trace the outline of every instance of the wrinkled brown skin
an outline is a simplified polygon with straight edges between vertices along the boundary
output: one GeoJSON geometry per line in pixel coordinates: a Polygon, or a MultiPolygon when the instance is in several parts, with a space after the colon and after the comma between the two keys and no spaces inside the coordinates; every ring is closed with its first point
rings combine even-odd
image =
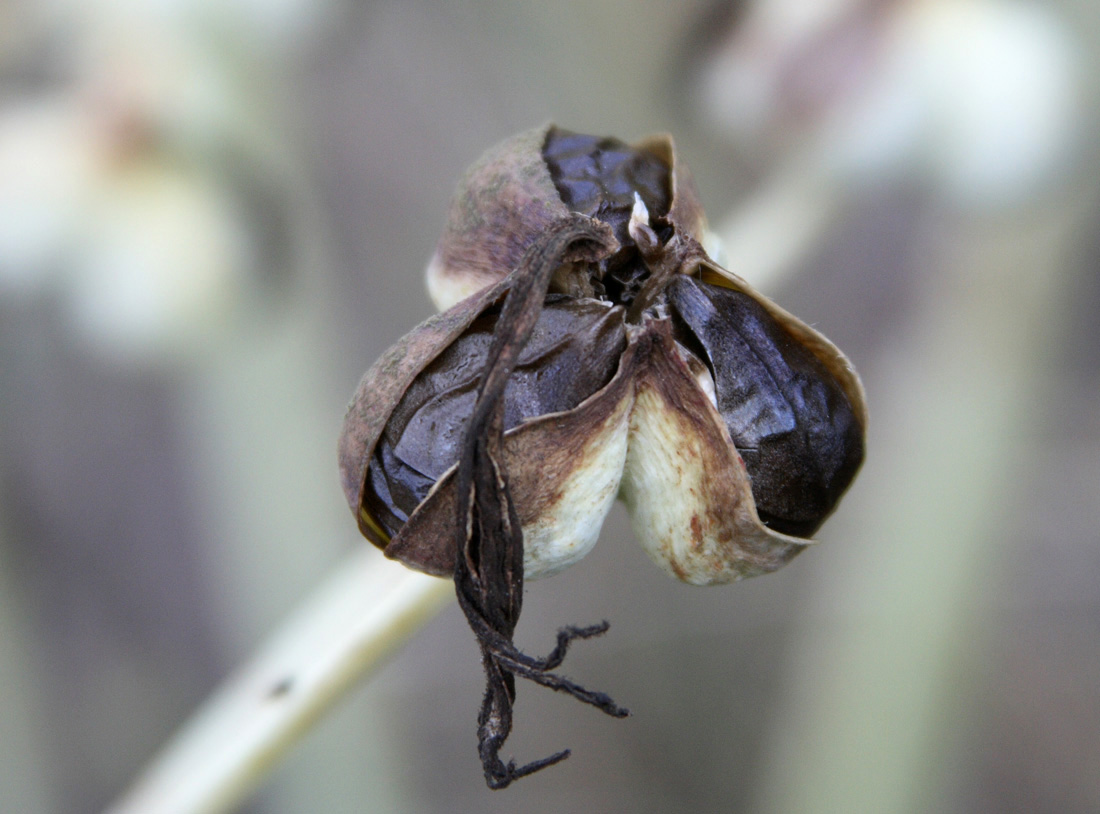
{"type": "Polygon", "coordinates": [[[548,171],[540,155],[547,127],[513,137],[487,151],[466,173],[451,204],[443,234],[438,244],[433,264],[438,264],[441,277],[459,281],[470,291],[499,282],[515,269],[527,248],[554,223],[568,216],[570,211],[558,198],[548,171]]]}
{"type": "MultiPolygon", "coordinates": [[[[515,268],[524,251],[551,224],[570,213],[561,201],[541,153],[551,123],[506,140],[488,150],[464,175],[450,208],[444,230],[428,269],[429,287],[458,292],[447,298],[433,297],[441,307],[449,307],[465,297],[500,281],[515,268]]],[[[659,156],[672,170],[672,204],[668,217],[681,234],[702,242],[707,222],[688,168],[676,160],[674,142],[668,134],[651,136],[632,146],[659,156]]]]}
{"type": "Polygon", "coordinates": [[[702,259],[697,272],[703,282],[728,288],[745,293],[757,302],[790,334],[810,350],[841,385],[862,427],[866,430],[868,415],[865,392],[858,374],[846,356],[826,337],[755,290],[743,278],[707,259],[702,259]]]}
{"type": "MultiPolygon", "coordinates": [[[[405,392],[382,432],[369,468],[363,496],[364,507],[387,534],[396,536],[433,486],[458,459],[462,433],[476,395],[475,388],[489,344],[499,324],[500,310],[493,307],[486,316],[478,318],[414,379],[405,392]]],[[[556,295],[545,298],[535,330],[520,356],[504,392],[504,425],[507,432],[522,423],[550,414],[571,410],[612,380],[627,342],[622,308],[610,308],[598,301],[556,295]]],[[[587,550],[587,537],[583,542],[571,534],[563,512],[572,512],[575,528],[585,528],[584,519],[594,514],[594,504],[607,499],[598,479],[583,476],[605,471],[600,462],[616,453],[598,442],[598,434],[574,444],[578,456],[596,454],[595,467],[574,472],[589,488],[578,492],[580,482],[566,483],[560,491],[568,496],[573,510],[551,508],[537,529],[526,526],[529,566],[546,560],[535,552],[587,550]]]]}

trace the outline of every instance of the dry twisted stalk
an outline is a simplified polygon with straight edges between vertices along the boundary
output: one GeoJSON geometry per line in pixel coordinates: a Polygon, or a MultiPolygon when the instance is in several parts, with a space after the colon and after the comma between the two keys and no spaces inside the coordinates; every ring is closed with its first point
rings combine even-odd
{"type": "Polygon", "coordinates": [[[567,627],[559,631],[556,648],[544,659],[533,658],[516,649],[512,637],[521,612],[524,579],[522,527],[510,493],[502,456],[504,388],[539,317],[552,273],[566,262],[597,259],[592,247],[607,248],[611,231],[587,217],[579,216],[558,223],[528,250],[514,276],[516,280],[505,300],[478,388],[477,399],[463,438],[461,455],[456,474],[456,514],[457,556],[454,577],[459,603],[480,644],[488,684],[478,721],[479,751],[489,787],[504,788],[514,780],[567,758],[569,750],[517,767],[513,760],[505,764],[498,755],[511,730],[516,676],[568,694],[615,717],[625,717],[629,711],[616,705],[608,695],[587,689],[551,671],[561,665],[571,640],[599,635],[608,630],[607,622],[587,627],[567,627]]]}

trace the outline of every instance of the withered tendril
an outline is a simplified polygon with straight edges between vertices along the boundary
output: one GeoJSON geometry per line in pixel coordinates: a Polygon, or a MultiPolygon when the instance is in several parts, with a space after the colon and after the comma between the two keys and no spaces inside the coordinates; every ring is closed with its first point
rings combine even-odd
{"type": "Polygon", "coordinates": [[[589,218],[573,217],[551,228],[524,255],[516,281],[506,297],[478,387],[477,399],[464,434],[456,476],[456,539],[458,551],[454,576],[458,601],[479,642],[488,683],[479,718],[479,751],[489,787],[501,789],[516,779],[565,759],[569,750],[520,766],[502,761],[498,754],[511,730],[516,675],[565,693],[618,718],[629,714],[605,694],[591,691],[551,671],[561,665],[571,641],[603,634],[608,628],[607,622],[587,627],[568,627],[559,631],[557,645],[545,659],[533,658],[517,650],[512,639],[520,615],[524,580],[522,527],[510,493],[502,456],[504,388],[520,353],[529,338],[541,311],[552,272],[567,262],[597,259],[592,244],[603,249],[609,240],[609,230],[589,218]]]}

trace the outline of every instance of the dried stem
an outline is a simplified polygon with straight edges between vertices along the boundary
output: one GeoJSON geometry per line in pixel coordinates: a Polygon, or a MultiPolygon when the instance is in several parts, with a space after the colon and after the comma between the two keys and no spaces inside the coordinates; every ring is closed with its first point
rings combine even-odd
{"type": "Polygon", "coordinates": [[[559,632],[557,648],[545,659],[535,659],[520,652],[511,641],[522,606],[523,578],[523,534],[502,463],[504,390],[508,379],[537,322],[553,272],[567,262],[594,261],[614,243],[609,229],[587,217],[573,216],[551,228],[529,248],[516,271],[496,327],[478,390],[477,400],[465,431],[456,477],[456,532],[459,555],[456,559],[455,586],[459,602],[480,644],[488,684],[479,717],[479,752],[489,788],[503,788],[519,778],[566,758],[568,750],[518,767],[514,762],[504,763],[498,755],[511,730],[516,675],[565,693],[620,718],[629,713],[602,693],[593,692],[549,671],[560,665],[572,639],[593,637],[607,631],[607,623],[584,628],[568,627],[559,632]]]}
{"type": "Polygon", "coordinates": [[[449,582],[420,574],[384,559],[378,551],[365,545],[355,552],[276,633],[253,659],[238,670],[146,768],[128,791],[108,809],[108,814],[214,814],[234,809],[309,728],[352,687],[425,624],[445,602],[450,590],[449,582]]]}

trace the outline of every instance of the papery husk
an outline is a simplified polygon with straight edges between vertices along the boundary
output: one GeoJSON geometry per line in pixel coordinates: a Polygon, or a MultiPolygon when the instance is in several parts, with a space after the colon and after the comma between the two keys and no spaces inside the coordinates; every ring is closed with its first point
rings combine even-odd
{"type": "MultiPolygon", "coordinates": [[[[630,431],[631,435],[621,494],[630,514],[635,534],[655,563],[674,578],[696,585],[720,584],[775,571],[815,541],[786,535],[767,527],[758,517],[748,472],[717,409],[702,390],[682,359],[667,348],[652,353],[650,364],[640,364],[630,431]]],[[[750,286],[745,280],[703,256],[687,263],[682,273],[698,275],[703,282],[742,292],[758,302],[779,325],[812,352],[842,388],[862,429],[866,430],[868,412],[863,384],[849,360],[831,341],[750,286]]],[[[659,341],[666,346],[673,340],[664,336],[659,341]]]]}
{"type": "Polygon", "coordinates": [[[747,470],[730,437],[724,421],[675,348],[668,322],[652,322],[643,330],[635,345],[638,358],[634,405],[630,418],[629,445],[621,490],[636,536],[653,561],[670,576],[693,585],[721,584],[773,571],[786,563],[813,541],[783,535],[766,527],[758,517],[747,470]]]}
{"type": "MultiPolygon", "coordinates": [[[[596,542],[602,522],[617,495],[626,455],[628,418],[632,399],[633,353],[627,350],[621,358],[616,373],[610,382],[569,411],[549,414],[525,421],[505,434],[504,459],[511,492],[524,529],[526,570],[529,579],[556,573],[584,557],[596,542]]],[[[400,340],[364,376],[348,410],[339,447],[340,470],[346,498],[355,513],[363,535],[392,558],[432,575],[452,575],[457,544],[454,532],[454,466],[443,475],[392,540],[363,504],[367,473],[381,435],[409,384],[483,313],[505,297],[510,283],[503,281],[422,324],[400,340]]]]}
{"type": "Polygon", "coordinates": [[[357,517],[360,530],[366,538],[383,549],[389,542],[389,537],[363,508],[363,496],[369,462],[390,417],[410,383],[487,309],[502,300],[507,293],[510,282],[501,281],[446,311],[430,318],[406,335],[387,351],[363,376],[346,412],[338,450],[339,467],[345,496],[357,517]]]}
{"type": "MultiPolygon", "coordinates": [[[[636,354],[628,347],[612,380],[573,409],[525,421],[505,434],[503,453],[509,488],[523,528],[525,556],[525,578],[533,579],[559,572],[581,559],[595,545],[602,523],[618,493],[627,452],[629,416],[633,403],[636,354]]],[[[427,573],[443,576],[452,574],[456,549],[454,529],[454,470],[453,466],[437,483],[384,550],[386,555],[427,573]]]]}
{"type": "Polygon", "coordinates": [[[560,199],[542,156],[542,149],[550,124],[509,138],[486,151],[465,173],[451,202],[445,227],[427,271],[429,295],[439,309],[444,310],[476,292],[503,279],[515,269],[527,248],[553,223],[568,214],[569,210],[560,199]]]}
{"type": "MultiPolygon", "coordinates": [[[[508,139],[487,150],[464,175],[453,198],[443,232],[426,272],[428,291],[436,307],[442,311],[505,277],[516,267],[525,250],[554,222],[570,212],[561,200],[542,154],[551,123],[508,139]]],[[[667,218],[676,225],[679,232],[702,242],[707,222],[688,168],[676,158],[674,140],[667,134],[652,135],[631,146],[658,156],[671,170],[671,204],[667,218]]]]}
{"type": "Polygon", "coordinates": [[[672,192],[670,209],[665,218],[675,226],[678,234],[692,238],[696,242],[703,243],[707,234],[708,224],[690,168],[678,158],[673,137],[669,134],[664,133],[648,136],[632,146],[659,156],[671,169],[672,192]]]}

